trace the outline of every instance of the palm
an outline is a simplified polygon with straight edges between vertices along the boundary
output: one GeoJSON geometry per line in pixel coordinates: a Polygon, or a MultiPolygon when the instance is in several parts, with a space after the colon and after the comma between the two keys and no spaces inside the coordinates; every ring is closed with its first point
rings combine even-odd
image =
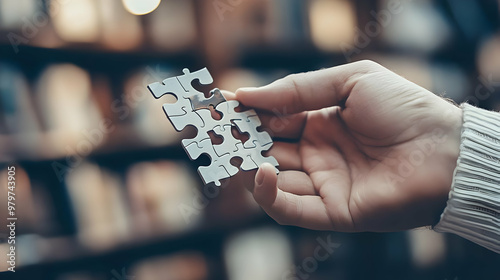
{"type": "MultiPolygon", "coordinates": [[[[419,178],[410,174],[402,174],[398,169],[402,161],[413,150],[414,142],[411,138],[399,144],[391,145],[370,138],[371,145],[362,144],[367,138],[358,136],[354,133],[350,134],[348,129],[338,117],[340,111],[328,109],[323,110],[327,112],[314,112],[308,115],[303,137],[299,143],[299,154],[301,158],[303,170],[309,175],[313,184],[316,194],[320,196],[325,204],[332,225],[344,228],[350,231],[361,230],[387,230],[388,226],[392,229],[401,229],[417,225],[424,225],[425,223],[409,216],[402,208],[409,203],[419,203],[419,201],[409,201],[412,197],[404,198],[409,189],[423,187],[439,190],[432,182],[419,182],[419,178]],[[412,219],[400,219],[402,215],[412,219]],[[398,221],[409,222],[399,225],[398,221]]],[[[431,168],[427,165],[415,166],[408,162],[409,166],[404,166],[410,173],[417,172],[429,174],[431,168]]],[[[422,204],[427,203],[425,199],[420,198],[422,204]]],[[[430,210],[430,207],[422,207],[422,210],[430,210]]]]}

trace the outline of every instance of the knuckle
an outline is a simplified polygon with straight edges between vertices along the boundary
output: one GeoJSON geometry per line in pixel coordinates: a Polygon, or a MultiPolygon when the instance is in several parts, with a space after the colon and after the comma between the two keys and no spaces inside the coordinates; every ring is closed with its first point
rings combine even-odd
{"type": "Polygon", "coordinates": [[[375,71],[383,69],[386,69],[378,63],[372,60],[362,60],[357,62],[358,63],[360,68],[367,71],[375,71]]]}

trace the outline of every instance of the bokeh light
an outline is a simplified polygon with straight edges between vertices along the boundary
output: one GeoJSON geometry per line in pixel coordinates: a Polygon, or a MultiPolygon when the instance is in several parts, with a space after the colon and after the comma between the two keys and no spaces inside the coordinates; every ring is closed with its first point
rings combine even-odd
{"type": "Polygon", "coordinates": [[[126,10],[135,15],[144,15],[150,13],[155,10],[158,6],[160,4],[161,0],[122,0],[123,3],[126,9],[126,10]]]}
{"type": "Polygon", "coordinates": [[[351,2],[342,0],[328,1],[330,0],[317,0],[311,1],[309,13],[311,37],[314,44],[319,48],[326,51],[333,51],[342,49],[342,44],[351,44],[355,35],[355,27],[356,19],[353,7],[351,2]]]}

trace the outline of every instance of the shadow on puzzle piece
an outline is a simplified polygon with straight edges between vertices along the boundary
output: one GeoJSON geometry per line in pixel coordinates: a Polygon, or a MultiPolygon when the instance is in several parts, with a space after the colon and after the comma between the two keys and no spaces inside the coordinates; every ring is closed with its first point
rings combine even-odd
{"type": "Polygon", "coordinates": [[[235,157],[243,159],[239,169],[246,171],[257,169],[259,165],[265,162],[271,163],[274,167],[278,167],[278,163],[274,157],[266,157],[261,154],[270,149],[273,143],[271,138],[267,132],[260,132],[256,129],[262,124],[255,111],[251,110],[236,113],[235,108],[239,106],[239,102],[235,100],[226,101],[221,92],[217,89],[212,90],[209,98],[194,88],[192,83],[196,80],[203,85],[211,84],[213,80],[207,69],[204,68],[194,72],[184,69],[181,76],[167,78],[161,82],[153,83],[147,86],[155,98],[159,98],[166,94],[172,94],[177,98],[177,102],[164,104],[163,108],[169,120],[177,131],[181,131],[188,125],[194,126],[197,130],[197,134],[194,138],[182,140],[182,145],[191,160],[195,160],[203,154],[210,156],[211,164],[207,166],[200,166],[197,170],[205,184],[213,183],[220,187],[220,180],[228,178],[238,173],[239,168],[231,164],[231,159],[235,157]],[[231,130],[233,126],[237,128],[239,132],[249,134],[249,139],[245,143],[234,137],[231,130]],[[210,130],[223,138],[222,143],[217,145],[213,144],[209,134],[210,130]],[[211,115],[210,106],[223,115],[220,120],[213,119],[211,115]]]}

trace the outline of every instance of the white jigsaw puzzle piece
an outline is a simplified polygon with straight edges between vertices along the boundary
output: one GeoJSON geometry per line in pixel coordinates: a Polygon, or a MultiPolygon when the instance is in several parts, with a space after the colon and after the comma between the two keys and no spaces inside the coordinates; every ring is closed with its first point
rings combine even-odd
{"type": "Polygon", "coordinates": [[[198,115],[200,119],[202,119],[204,123],[203,126],[196,126],[197,132],[197,133],[195,137],[191,138],[182,139],[182,145],[185,147],[193,143],[198,143],[205,139],[209,139],[209,136],[208,132],[212,130],[213,126],[210,110],[206,109],[201,109],[203,110],[198,110],[193,112],[198,115]]]}
{"type": "Polygon", "coordinates": [[[263,146],[273,142],[272,139],[268,133],[264,131],[260,132],[256,129],[262,125],[257,115],[253,116],[249,116],[246,120],[233,120],[233,124],[234,123],[238,129],[240,133],[249,133],[249,139],[242,145],[246,148],[254,148],[258,145],[263,146]]]}
{"type": "Polygon", "coordinates": [[[227,154],[232,154],[236,152],[237,152],[238,148],[235,146],[239,143],[243,143],[238,139],[237,139],[233,137],[231,129],[232,125],[230,124],[228,125],[214,127],[213,131],[216,134],[223,137],[223,141],[222,143],[218,145],[214,145],[214,149],[216,153],[220,156],[227,154]]]}
{"type": "Polygon", "coordinates": [[[210,183],[213,182],[216,186],[220,186],[221,185],[220,180],[228,178],[232,176],[232,175],[227,172],[226,168],[222,165],[218,165],[214,166],[212,162],[212,164],[208,166],[202,166],[198,167],[198,172],[202,179],[205,185],[210,183]]]}
{"type": "Polygon", "coordinates": [[[222,120],[217,120],[213,119],[211,115],[211,111],[208,109],[200,109],[193,112],[199,115],[199,116],[203,121],[205,126],[201,127],[197,126],[197,135],[193,138],[182,139],[182,143],[185,147],[186,146],[194,142],[200,142],[201,140],[209,138],[209,136],[208,132],[212,130],[214,129],[212,128],[219,126],[223,126],[224,124],[222,120]]]}
{"type": "Polygon", "coordinates": [[[214,182],[217,186],[221,186],[219,180],[227,178],[234,175],[238,172],[238,168],[230,164],[231,156],[228,154],[222,156],[218,156],[215,151],[210,139],[205,139],[198,143],[193,143],[185,147],[184,148],[191,160],[197,159],[201,154],[207,154],[211,160],[211,164],[208,166],[201,166],[197,169],[205,184],[212,182],[214,182]],[[222,166],[224,170],[221,169],[222,166]]]}
{"type": "Polygon", "coordinates": [[[194,142],[184,147],[187,153],[191,160],[195,160],[196,159],[202,154],[207,154],[210,158],[212,161],[217,160],[218,156],[215,151],[212,144],[211,140],[208,138],[198,142],[194,142]]]}
{"type": "Polygon", "coordinates": [[[258,114],[253,109],[241,112],[237,112],[236,113],[235,108],[239,106],[239,102],[236,100],[228,100],[228,101],[218,104],[215,108],[215,110],[221,113],[222,117],[221,121],[225,123],[228,123],[234,120],[246,120],[248,117],[255,116],[258,114]]]}
{"type": "Polygon", "coordinates": [[[188,98],[190,93],[186,93],[183,87],[175,77],[165,79],[163,82],[156,82],[149,85],[148,84],[148,88],[155,98],[159,98],[167,94],[171,94],[175,96],[177,100],[175,103],[168,103],[164,105],[164,110],[166,107],[166,112],[167,116],[177,116],[184,115],[183,107],[190,108],[190,111],[192,106],[190,101],[188,98]]]}
{"type": "Polygon", "coordinates": [[[208,98],[204,98],[206,97],[202,94],[198,94],[190,96],[189,98],[191,102],[193,109],[193,110],[208,109],[210,108],[210,106],[214,107],[214,108],[219,104],[226,101],[226,100],[218,88],[211,90],[211,96],[208,98]]]}
{"type": "Polygon", "coordinates": [[[188,94],[190,96],[197,95],[195,94],[200,94],[204,97],[204,93],[200,92],[193,88],[192,83],[194,80],[198,80],[200,84],[204,85],[208,85],[212,83],[213,79],[209,72],[207,68],[203,68],[199,70],[194,72],[190,72],[190,70],[184,67],[183,71],[184,75],[178,76],[176,77],[184,89],[188,94]]]}
{"type": "Polygon", "coordinates": [[[155,82],[147,86],[148,88],[156,99],[160,98],[161,97],[166,94],[173,94],[178,98],[182,97],[188,99],[189,95],[184,89],[179,81],[176,77],[172,77],[166,79],[161,82],[155,82]]]}
{"type": "Polygon", "coordinates": [[[279,165],[277,161],[274,157],[270,156],[265,157],[261,153],[270,149],[273,144],[268,144],[263,148],[259,148],[245,149],[242,144],[237,144],[238,151],[235,155],[243,159],[242,163],[240,167],[242,170],[247,171],[255,169],[259,167],[263,163],[267,162],[271,164],[276,167],[276,172],[279,173],[277,168],[279,165]]]}
{"type": "Polygon", "coordinates": [[[184,113],[183,115],[171,116],[168,115],[168,106],[166,105],[172,105],[170,104],[164,104],[163,107],[164,112],[167,114],[168,118],[176,130],[177,131],[182,131],[185,127],[189,125],[194,126],[197,128],[206,126],[205,125],[203,120],[196,112],[189,110],[192,108],[188,107],[183,107],[181,108],[184,113]]]}
{"type": "Polygon", "coordinates": [[[191,104],[190,100],[181,97],[174,103],[165,103],[163,106],[164,111],[167,116],[168,117],[183,116],[184,114],[185,116],[187,111],[192,111],[191,104]]]}

